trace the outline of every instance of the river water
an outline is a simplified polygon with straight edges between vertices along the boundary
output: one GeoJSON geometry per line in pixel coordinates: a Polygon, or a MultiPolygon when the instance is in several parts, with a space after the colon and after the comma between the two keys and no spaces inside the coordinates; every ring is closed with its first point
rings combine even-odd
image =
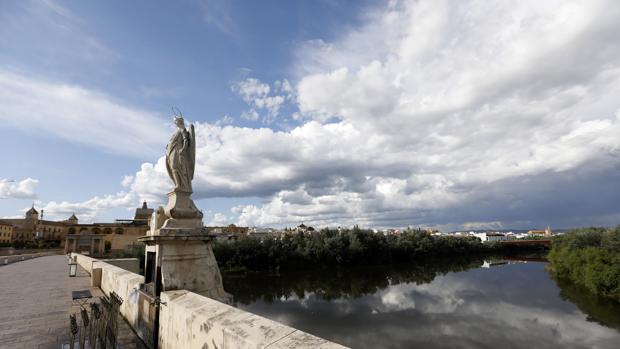
{"type": "Polygon", "coordinates": [[[225,289],[234,296],[236,306],[313,334],[353,348],[620,348],[620,304],[593,295],[569,284],[554,280],[547,271],[545,262],[515,261],[496,257],[485,261],[481,259],[446,263],[440,261],[424,264],[354,268],[349,269],[295,272],[256,272],[240,274],[224,274],[225,289]]]}

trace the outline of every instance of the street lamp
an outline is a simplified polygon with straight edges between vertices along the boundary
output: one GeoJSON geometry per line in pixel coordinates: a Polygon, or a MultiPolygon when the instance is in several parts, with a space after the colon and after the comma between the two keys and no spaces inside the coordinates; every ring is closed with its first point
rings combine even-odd
{"type": "Polygon", "coordinates": [[[72,261],[68,263],[69,267],[69,277],[75,277],[77,273],[77,263],[76,263],[72,261]]]}

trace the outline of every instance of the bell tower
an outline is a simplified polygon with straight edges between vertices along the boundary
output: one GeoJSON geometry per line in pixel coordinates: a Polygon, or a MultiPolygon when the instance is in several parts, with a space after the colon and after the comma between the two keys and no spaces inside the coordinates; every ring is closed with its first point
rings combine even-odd
{"type": "Polygon", "coordinates": [[[39,215],[38,211],[34,208],[34,202],[32,206],[25,214],[26,225],[33,227],[37,225],[39,219],[39,215]]]}

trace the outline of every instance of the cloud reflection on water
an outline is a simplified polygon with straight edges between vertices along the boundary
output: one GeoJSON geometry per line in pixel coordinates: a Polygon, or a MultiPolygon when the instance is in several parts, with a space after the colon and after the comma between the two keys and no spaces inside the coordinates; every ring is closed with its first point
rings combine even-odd
{"type": "Polygon", "coordinates": [[[354,298],[340,298],[327,301],[314,292],[304,293],[303,297],[283,297],[270,304],[260,301],[242,307],[315,334],[355,348],[498,348],[617,348],[620,341],[620,332],[587,320],[585,315],[575,305],[560,298],[558,289],[544,269],[544,264],[511,265],[489,269],[478,269],[436,277],[432,282],[418,285],[410,282],[390,285],[374,293],[354,298]]]}

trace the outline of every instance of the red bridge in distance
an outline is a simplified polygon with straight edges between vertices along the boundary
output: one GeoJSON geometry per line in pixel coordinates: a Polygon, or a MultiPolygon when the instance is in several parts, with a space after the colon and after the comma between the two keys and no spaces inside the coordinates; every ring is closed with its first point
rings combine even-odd
{"type": "Polygon", "coordinates": [[[549,239],[532,239],[530,240],[506,240],[500,241],[501,244],[510,245],[538,245],[551,246],[551,240],[549,239]]]}

